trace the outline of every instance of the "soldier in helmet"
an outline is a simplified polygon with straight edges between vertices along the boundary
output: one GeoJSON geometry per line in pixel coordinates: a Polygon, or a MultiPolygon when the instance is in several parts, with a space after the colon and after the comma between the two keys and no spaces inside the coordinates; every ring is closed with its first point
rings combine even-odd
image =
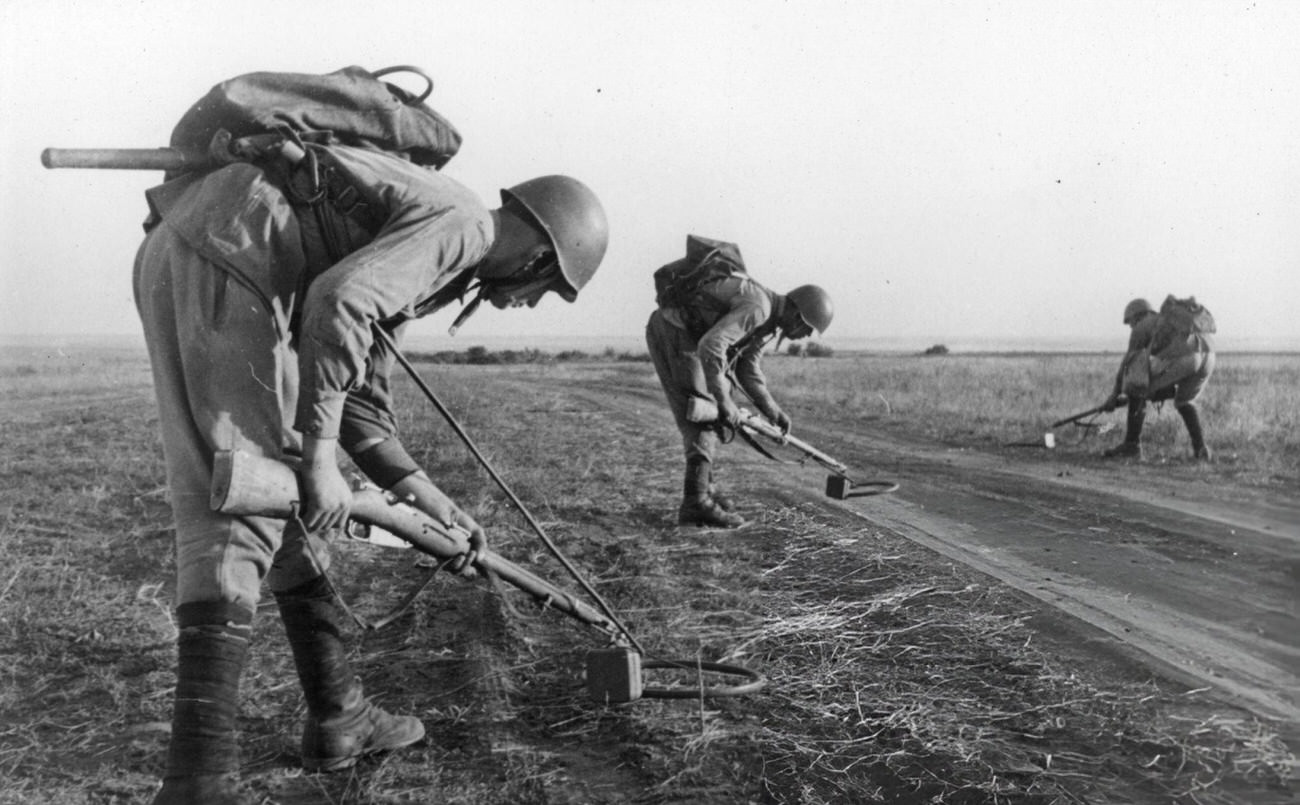
{"type": "MultiPolygon", "coordinates": [[[[735,528],[745,524],[733,501],[721,491],[714,479],[713,462],[720,441],[719,425],[735,428],[741,414],[732,397],[734,379],[763,415],[787,433],[793,423],[769,392],[759,363],[765,346],[777,334],[792,341],[826,331],[834,313],[828,293],[814,285],[802,285],[785,294],[777,294],[750,278],[741,268],[704,281],[686,294],[660,295],[658,308],[650,315],[646,330],[649,353],[682,437],[686,458],[683,499],[677,516],[680,525],[735,528]]],[[[731,252],[731,263],[739,263],[739,252],[734,245],[690,235],[687,257],[663,267],[658,273],[673,274],[731,252]]]]}
{"type": "Polygon", "coordinates": [[[372,480],[445,523],[462,525],[473,537],[463,568],[485,547],[484,530],[433,483],[399,441],[388,376],[395,359],[375,336],[380,328],[399,341],[407,324],[474,293],[461,319],[483,298],[500,308],[534,304],[550,291],[572,302],[597,269],[607,246],[607,223],[601,204],[584,184],[564,176],[543,176],[501,191],[501,206],[491,210],[467,188],[441,173],[376,149],[332,145],[316,154],[328,180],[329,209],[313,209],[294,202],[301,164],[282,174],[246,162],[174,179],[147,192],[151,213],[135,267],[135,295],[151,358],[176,527],[178,660],[172,733],[164,784],[154,803],[242,803],[237,737],[238,687],[263,581],[275,596],[309,711],[302,739],[302,762],[309,771],[348,768],[363,754],[407,746],[421,739],[425,729],[415,717],[388,714],[367,700],[348,662],[340,610],[324,575],[330,557],[320,537],[346,522],[353,494],[337,463],[346,453],[372,480]],[[208,508],[214,452],[236,449],[272,457],[300,455],[305,508],[297,522],[223,515],[208,508]]]}
{"type": "MultiPolygon", "coordinates": [[[[1116,375],[1111,393],[1104,405],[1108,412],[1117,408],[1122,394],[1127,396],[1126,434],[1123,442],[1103,452],[1107,458],[1143,458],[1141,435],[1146,415],[1147,403],[1172,400],[1187,429],[1195,460],[1209,461],[1212,454],[1205,442],[1196,401],[1214,370],[1215,362],[1212,326],[1207,330],[1174,324],[1180,317],[1165,317],[1165,326],[1159,327],[1162,318],[1146,299],[1136,297],[1124,308],[1123,323],[1131,328],[1129,343],[1116,375]]],[[[1180,302],[1171,297],[1165,304],[1180,302]]],[[[1187,300],[1195,306],[1195,299],[1187,300]]]]}

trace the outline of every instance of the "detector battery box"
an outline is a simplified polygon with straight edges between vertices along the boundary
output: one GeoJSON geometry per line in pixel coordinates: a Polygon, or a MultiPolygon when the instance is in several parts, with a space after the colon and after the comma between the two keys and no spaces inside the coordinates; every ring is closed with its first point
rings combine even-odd
{"type": "Polygon", "coordinates": [[[641,655],[631,648],[616,647],[590,651],[586,659],[587,687],[592,699],[601,703],[625,703],[637,701],[642,696],[642,678],[641,655]]]}

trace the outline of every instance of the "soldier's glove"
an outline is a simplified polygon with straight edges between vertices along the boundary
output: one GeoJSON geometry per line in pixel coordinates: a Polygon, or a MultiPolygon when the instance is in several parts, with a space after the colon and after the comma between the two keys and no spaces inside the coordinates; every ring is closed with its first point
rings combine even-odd
{"type": "Polygon", "coordinates": [[[1118,395],[1113,394],[1103,403],[1102,410],[1108,413],[1113,412],[1119,405],[1119,399],[1118,395]]]}

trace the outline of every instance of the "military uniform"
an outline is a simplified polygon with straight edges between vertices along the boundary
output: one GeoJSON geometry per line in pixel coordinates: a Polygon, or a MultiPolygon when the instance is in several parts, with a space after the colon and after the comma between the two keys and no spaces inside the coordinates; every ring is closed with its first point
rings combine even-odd
{"type": "Polygon", "coordinates": [[[405,322],[443,306],[463,293],[471,269],[491,246],[494,235],[491,213],[468,189],[440,173],[379,152],[337,146],[331,150],[340,172],[359,190],[379,228],[369,233],[352,222],[349,237],[355,248],[335,265],[324,265],[304,251],[301,228],[315,225],[297,214],[281,190],[259,168],[239,163],[193,179],[179,179],[148,192],[154,220],[135,262],[135,294],[153,366],[168,475],[177,524],[178,603],[220,600],[254,608],[264,576],[273,591],[286,589],[321,573],[312,554],[292,527],[282,543],[282,522],[262,518],[226,516],[208,508],[213,452],[236,449],[274,458],[297,452],[303,434],[339,439],[345,451],[397,436],[387,378],[394,359],[377,344],[371,326],[379,324],[399,338],[405,322]]]}
{"type": "Polygon", "coordinates": [[[244,802],[238,791],[238,687],[263,579],[275,595],[309,710],[302,740],[302,762],[310,771],[346,768],[362,753],[407,746],[425,734],[417,718],[392,716],[369,703],[350,667],[342,638],[342,617],[323,574],[329,558],[324,544],[307,538],[299,526],[263,517],[223,515],[209,508],[214,453],[234,449],[275,458],[299,451],[303,434],[335,439],[374,475],[418,471],[398,443],[387,378],[394,359],[375,342],[374,325],[400,338],[404,323],[460,297],[495,236],[493,215],[469,190],[444,175],[379,151],[339,146],[322,155],[352,206],[333,230],[288,200],[292,188],[250,164],[234,164],[206,174],[176,178],[147,192],[151,214],[135,266],[135,296],[151,359],[176,529],[178,669],[168,770],[154,804],[244,802]],[[389,449],[385,461],[366,460],[378,444],[389,449]]]}
{"type": "MultiPolygon", "coordinates": [[[[693,519],[687,512],[694,500],[698,507],[720,502],[725,510],[730,505],[713,482],[712,465],[720,439],[714,422],[694,422],[687,416],[692,399],[711,401],[730,399],[733,389],[728,370],[731,366],[735,379],[761,412],[775,421],[780,411],[768,389],[760,364],[764,346],[777,329],[786,299],[744,275],[717,280],[701,290],[711,302],[690,311],[669,307],[654,310],[645,328],[648,350],[681,436],[687,462],[683,510],[678,518],[684,521],[693,519]]],[[[716,511],[708,524],[739,525],[739,517],[721,518],[716,511]]]]}
{"type": "Polygon", "coordinates": [[[1189,433],[1195,458],[1209,460],[1211,453],[1205,442],[1196,402],[1216,367],[1213,334],[1195,332],[1177,335],[1160,343],[1155,343],[1159,318],[1149,307],[1131,322],[1131,332],[1126,352],[1116,376],[1110,400],[1114,401],[1123,393],[1128,399],[1125,441],[1105,452],[1108,457],[1142,457],[1140,439],[1145,419],[1147,403],[1172,400],[1189,433]]]}

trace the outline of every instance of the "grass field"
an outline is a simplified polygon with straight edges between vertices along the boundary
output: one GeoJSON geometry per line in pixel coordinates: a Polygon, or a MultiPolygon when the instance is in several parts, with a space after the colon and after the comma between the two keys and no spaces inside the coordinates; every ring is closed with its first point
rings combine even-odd
{"type": "MultiPolygon", "coordinates": [[[[773,387],[807,410],[831,410],[860,417],[878,427],[892,428],[949,443],[986,448],[1043,437],[1052,422],[1101,404],[1111,390],[1120,355],[1064,354],[1025,355],[864,356],[817,359],[768,360],[764,366],[773,387]]],[[[1207,441],[1216,454],[1216,471],[1251,484],[1293,486],[1300,480],[1300,354],[1219,354],[1215,372],[1199,400],[1207,441]]],[[[1142,439],[1153,462],[1181,461],[1191,454],[1185,428],[1170,403],[1148,415],[1142,439]]],[[[1097,419],[1111,430],[1092,436],[1085,448],[1097,451],[1123,439],[1123,410],[1097,419]]],[[[1068,426],[1056,432],[1066,444],[1078,442],[1086,433],[1068,426]]]]}
{"type": "MultiPolygon", "coordinates": [[[[773,497],[753,534],[739,540],[687,539],[666,520],[678,490],[678,445],[663,410],[641,432],[582,408],[561,392],[529,393],[543,378],[551,390],[571,381],[642,390],[657,387],[648,363],[595,361],[572,364],[421,367],[518,493],[633,627],[663,655],[756,663],[771,679],[764,696],[708,703],[641,702],[629,709],[589,703],[578,677],[589,641],[561,619],[529,609],[480,585],[437,583],[392,628],[354,635],[357,670],[388,707],[421,715],[432,737],[425,745],[329,778],[301,774],[293,759],[302,703],[276,617],[263,606],[241,712],[246,781],[284,803],[772,803],[931,802],[957,803],[1284,802],[1295,761],[1290,749],[1267,724],[1219,710],[1196,694],[1102,668],[1087,668],[1039,645],[1022,602],[977,574],[918,553],[900,538],[874,529],[831,530],[825,511],[791,496],[773,497]]],[[[6,560],[0,573],[0,803],[144,803],[157,783],[169,724],[175,633],[171,612],[171,526],[147,362],[139,352],[85,349],[58,353],[9,350],[0,361],[0,540],[6,560]]],[[[765,367],[783,402],[806,417],[823,409],[912,436],[984,449],[1043,433],[1047,421],[1098,403],[1107,391],[1116,356],[950,356],[935,358],[879,356],[768,360],[765,367]]],[[[1205,395],[1207,429],[1226,482],[1267,487],[1296,484],[1299,356],[1228,355],[1205,395]]],[[[399,384],[404,438],[433,476],[493,533],[495,550],[560,581],[562,574],[408,384],[399,384]]],[[[341,545],[336,582],[360,611],[382,613],[427,573],[405,553],[341,545]]],[[[1178,462],[1187,449],[1181,425],[1167,408],[1148,430],[1153,462],[1178,462]]]]}

